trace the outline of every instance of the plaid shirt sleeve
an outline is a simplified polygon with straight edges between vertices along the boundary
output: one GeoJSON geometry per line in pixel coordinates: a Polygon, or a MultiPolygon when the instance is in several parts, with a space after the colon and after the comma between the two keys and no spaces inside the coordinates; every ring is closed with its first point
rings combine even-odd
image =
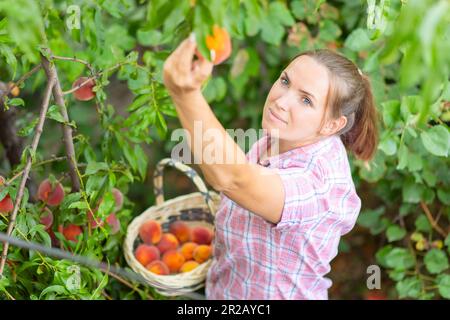
{"type": "Polygon", "coordinates": [[[327,160],[320,159],[315,161],[315,166],[314,170],[307,171],[303,168],[294,168],[280,169],[278,172],[283,183],[285,199],[280,221],[277,225],[277,228],[282,228],[290,225],[306,223],[322,217],[327,214],[327,222],[338,226],[341,231],[341,235],[350,231],[354,226],[361,207],[361,201],[356,192],[353,183],[341,172],[344,172],[343,168],[335,168],[333,164],[326,164],[327,160]]]}
{"type": "Polygon", "coordinates": [[[329,184],[315,176],[304,172],[304,170],[296,168],[280,169],[279,174],[283,184],[284,190],[284,205],[282,211],[280,222],[277,224],[277,228],[280,228],[289,225],[301,223],[309,219],[313,219],[321,213],[326,212],[328,208],[327,193],[329,189],[329,184]]]}

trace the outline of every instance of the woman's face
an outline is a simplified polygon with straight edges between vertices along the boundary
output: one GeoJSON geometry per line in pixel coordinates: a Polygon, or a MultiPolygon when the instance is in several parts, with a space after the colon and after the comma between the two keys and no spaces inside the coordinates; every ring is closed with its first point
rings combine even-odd
{"type": "Polygon", "coordinates": [[[267,97],[263,112],[262,123],[262,128],[267,130],[270,134],[272,129],[278,129],[278,133],[273,134],[279,137],[280,149],[283,152],[295,147],[315,142],[324,136],[332,134],[338,131],[336,126],[345,125],[345,117],[336,123],[334,120],[330,123],[327,122],[320,131],[320,125],[324,114],[327,95],[330,82],[327,69],[312,58],[306,55],[302,55],[291,62],[287,68],[283,70],[279,78],[273,85],[267,97]]]}

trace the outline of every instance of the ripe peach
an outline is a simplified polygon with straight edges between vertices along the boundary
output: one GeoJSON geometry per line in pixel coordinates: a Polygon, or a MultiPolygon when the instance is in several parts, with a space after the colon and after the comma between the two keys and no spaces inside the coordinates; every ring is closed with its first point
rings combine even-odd
{"type": "Polygon", "coordinates": [[[196,261],[192,261],[186,261],[180,268],[180,273],[188,272],[194,269],[199,266],[199,263],[196,261]]]}
{"type": "Polygon", "coordinates": [[[175,273],[178,272],[182,265],[184,264],[185,260],[184,256],[179,252],[176,250],[169,250],[164,253],[162,257],[162,261],[167,265],[171,273],[175,273]]]}
{"type": "Polygon", "coordinates": [[[12,96],[16,97],[20,94],[20,90],[18,86],[14,83],[13,82],[9,82],[8,85],[9,90],[10,88],[10,92],[12,96]]]}
{"type": "Polygon", "coordinates": [[[115,209],[116,211],[121,209],[123,205],[123,196],[122,192],[118,189],[117,188],[113,188],[112,191],[111,191],[114,197],[115,201],[115,209]]]}
{"type": "Polygon", "coordinates": [[[231,40],[227,30],[216,25],[213,28],[213,35],[208,35],[206,38],[206,45],[208,49],[215,51],[214,65],[218,65],[224,61],[230,56],[232,49],[231,40]]]}
{"type": "Polygon", "coordinates": [[[161,240],[162,236],[162,231],[161,226],[157,221],[153,220],[149,220],[142,224],[139,230],[139,234],[141,238],[145,243],[150,244],[155,244],[159,242],[161,240]]]}
{"type": "Polygon", "coordinates": [[[164,233],[160,241],[157,245],[162,255],[165,251],[177,249],[179,245],[179,241],[178,240],[173,234],[169,233],[164,233]]]}
{"type": "Polygon", "coordinates": [[[193,242],[186,242],[181,246],[180,251],[182,253],[186,260],[189,260],[193,259],[193,253],[198,244],[193,242]]]}
{"type": "Polygon", "coordinates": [[[198,263],[202,263],[208,260],[211,256],[212,250],[211,246],[207,245],[200,245],[194,250],[193,254],[194,260],[198,262],[198,263]]]}
{"type": "Polygon", "coordinates": [[[45,212],[41,215],[40,219],[40,223],[44,225],[46,230],[50,229],[53,223],[53,219],[54,219],[52,211],[48,208],[46,206],[44,209],[45,212]]]}
{"type": "Polygon", "coordinates": [[[115,214],[116,213],[111,213],[106,219],[107,224],[111,226],[111,230],[112,230],[111,234],[114,234],[120,231],[120,221],[115,214]]]}
{"type": "Polygon", "coordinates": [[[159,260],[160,258],[160,253],[157,247],[153,246],[154,245],[140,244],[135,251],[135,256],[138,261],[144,266],[146,266],[151,262],[155,260],[159,260]]]}
{"type": "Polygon", "coordinates": [[[181,221],[176,221],[172,223],[171,223],[169,227],[169,232],[175,235],[179,241],[181,244],[190,240],[190,230],[189,226],[185,223],[181,221]]]}
{"type": "Polygon", "coordinates": [[[63,187],[61,183],[57,182],[56,182],[53,186],[49,179],[45,179],[39,186],[38,191],[38,198],[42,201],[51,206],[57,206],[63,201],[64,197],[64,191],[63,187]]]}
{"type": "Polygon", "coordinates": [[[9,213],[12,211],[13,211],[14,207],[13,201],[11,199],[9,195],[7,195],[1,200],[0,201],[0,213],[8,214],[9,213]]]}
{"type": "Polygon", "coordinates": [[[169,275],[170,271],[168,267],[165,263],[160,260],[155,260],[146,266],[146,269],[156,274],[161,275],[169,275]]]}
{"type": "Polygon", "coordinates": [[[74,242],[78,242],[77,236],[78,237],[81,233],[82,235],[82,231],[81,227],[73,224],[69,224],[68,226],[63,228],[62,231],[62,233],[66,239],[74,242]]]}
{"type": "MultiPolygon", "coordinates": [[[[94,217],[94,214],[90,209],[87,214],[88,220],[90,224],[93,229],[103,226],[104,222],[99,218],[98,217],[94,217]]],[[[95,214],[96,216],[96,213],[95,214]]]]}
{"type": "MultiPolygon", "coordinates": [[[[95,83],[93,79],[92,79],[75,91],[73,92],[75,99],[79,100],[80,101],[86,101],[90,100],[95,97],[95,93],[93,90],[94,85],[95,87],[95,83]]],[[[80,77],[73,83],[72,88],[78,87],[79,86],[90,78],[86,77],[80,77]]]]}
{"type": "Polygon", "coordinates": [[[199,227],[194,227],[191,232],[191,241],[195,242],[198,244],[204,244],[208,245],[212,242],[213,234],[210,230],[204,227],[198,226],[199,227]]]}

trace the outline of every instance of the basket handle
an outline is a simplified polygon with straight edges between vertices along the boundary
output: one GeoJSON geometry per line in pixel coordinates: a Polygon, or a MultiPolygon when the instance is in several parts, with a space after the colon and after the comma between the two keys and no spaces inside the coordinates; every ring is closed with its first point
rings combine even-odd
{"type": "Polygon", "coordinates": [[[156,205],[160,205],[164,202],[163,181],[163,171],[165,167],[170,166],[175,168],[182,172],[192,181],[199,191],[203,197],[212,215],[214,214],[213,200],[204,182],[195,170],[179,161],[175,160],[171,158],[164,158],[157,163],[153,176],[154,191],[155,197],[156,205]]]}

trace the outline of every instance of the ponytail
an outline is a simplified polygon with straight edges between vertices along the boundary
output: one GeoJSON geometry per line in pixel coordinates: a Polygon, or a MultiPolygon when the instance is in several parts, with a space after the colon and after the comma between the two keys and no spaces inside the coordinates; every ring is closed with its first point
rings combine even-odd
{"type": "Polygon", "coordinates": [[[357,158],[364,161],[368,161],[372,159],[376,152],[378,141],[378,113],[375,104],[369,79],[366,75],[362,74],[362,79],[365,92],[364,96],[358,107],[352,116],[354,117],[354,123],[350,130],[341,136],[341,138],[346,148],[352,152],[355,156],[357,158]]]}

